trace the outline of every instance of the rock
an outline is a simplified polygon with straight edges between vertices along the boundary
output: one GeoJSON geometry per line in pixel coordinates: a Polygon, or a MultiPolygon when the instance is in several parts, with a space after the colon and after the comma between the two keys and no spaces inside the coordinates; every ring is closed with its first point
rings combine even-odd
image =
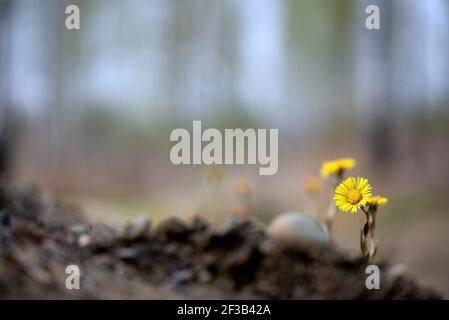
{"type": "Polygon", "coordinates": [[[202,218],[198,216],[195,216],[192,221],[191,226],[192,232],[199,232],[204,231],[208,229],[208,223],[202,218]]]}
{"type": "Polygon", "coordinates": [[[138,250],[135,248],[121,248],[116,251],[116,256],[122,260],[126,262],[133,262],[137,261],[138,255],[138,250]]]}
{"type": "Polygon", "coordinates": [[[11,234],[11,216],[9,212],[10,211],[5,210],[0,212],[0,253],[1,253],[9,248],[11,244],[12,235],[11,234]]]}
{"type": "Polygon", "coordinates": [[[40,259],[43,264],[48,266],[51,262],[54,257],[62,256],[66,253],[61,248],[58,243],[50,239],[46,239],[43,243],[43,249],[41,252],[40,259]]]}
{"type": "Polygon", "coordinates": [[[269,235],[279,244],[290,249],[303,249],[312,246],[321,246],[321,247],[329,245],[330,241],[328,236],[321,225],[314,219],[304,214],[295,212],[288,212],[280,215],[274,219],[268,230],[269,235]]]}
{"type": "Polygon", "coordinates": [[[231,234],[236,233],[239,231],[241,224],[242,224],[241,219],[236,216],[229,216],[225,222],[219,226],[218,230],[216,231],[217,235],[225,237],[231,234]]]}
{"type": "Polygon", "coordinates": [[[229,216],[226,221],[217,228],[211,235],[209,241],[209,246],[218,246],[229,249],[239,247],[247,241],[255,241],[257,234],[255,234],[251,223],[236,216],[229,216]]]}
{"type": "Polygon", "coordinates": [[[177,252],[179,248],[179,246],[175,244],[171,243],[163,247],[163,252],[169,255],[175,255],[177,252]]]}
{"type": "Polygon", "coordinates": [[[0,227],[3,228],[9,228],[11,225],[11,214],[6,210],[0,212],[0,227]]]}
{"type": "Polygon", "coordinates": [[[182,270],[175,272],[172,276],[172,280],[175,285],[181,285],[186,283],[192,280],[194,276],[194,274],[192,270],[186,269],[187,270],[182,270]]]}
{"type": "Polygon", "coordinates": [[[7,204],[10,208],[15,217],[26,218],[24,219],[36,220],[40,216],[43,211],[42,193],[38,187],[34,185],[24,185],[13,183],[6,185],[4,191],[7,204]]]}
{"type": "Polygon", "coordinates": [[[212,275],[209,271],[205,270],[201,270],[198,274],[198,281],[201,283],[207,283],[211,281],[212,279],[212,275]]]}
{"type": "Polygon", "coordinates": [[[177,218],[170,218],[160,223],[158,227],[158,232],[165,235],[168,239],[180,241],[184,241],[188,238],[192,231],[183,221],[177,218]]]}
{"type": "Polygon", "coordinates": [[[87,234],[82,234],[78,239],[78,245],[81,247],[86,247],[90,245],[91,243],[91,237],[87,234]]]}
{"type": "Polygon", "coordinates": [[[272,239],[263,239],[259,244],[259,251],[264,254],[270,254],[275,248],[275,246],[272,239]]]}
{"type": "Polygon", "coordinates": [[[142,217],[132,222],[127,224],[124,228],[122,233],[121,238],[125,240],[131,241],[144,238],[147,236],[151,224],[149,218],[145,217],[142,217]]]}
{"type": "Polygon", "coordinates": [[[91,241],[89,246],[96,251],[101,251],[109,248],[113,246],[116,240],[117,234],[116,229],[106,225],[100,224],[92,229],[92,231],[90,234],[91,241]]]}
{"type": "Polygon", "coordinates": [[[117,249],[116,253],[115,253],[118,258],[125,262],[133,264],[145,265],[149,265],[151,262],[151,258],[153,250],[151,246],[147,244],[138,244],[140,245],[135,245],[131,247],[124,247],[117,249]]]}
{"type": "Polygon", "coordinates": [[[88,227],[82,224],[78,223],[77,223],[70,226],[70,231],[76,234],[77,235],[81,235],[89,232],[89,231],[88,227]]]}

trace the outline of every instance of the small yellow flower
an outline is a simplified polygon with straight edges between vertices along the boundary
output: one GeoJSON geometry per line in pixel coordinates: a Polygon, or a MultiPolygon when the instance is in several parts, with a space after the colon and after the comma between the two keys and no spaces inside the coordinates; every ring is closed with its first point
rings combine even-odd
{"type": "Polygon", "coordinates": [[[207,176],[210,182],[214,183],[218,183],[222,181],[223,180],[224,172],[223,168],[221,166],[215,165],[213,165],[209,167],[207,171],[207,176]]]}
{"type": "Polygon", "coordinates": [[[369,184],[367,179],[359,177],[355,178],[354,177],[350,177],[338,185],[335,191],[334,200],[336,205],[341,211],[346,212],[350,211],[354,214],[358,210],[366,205],[368,201],[372,196],[371,191],[371,185],[369,184]]]}
{"type": "Polygon", "coordinates": [[[355,160],[351,158],[342,158],[331,161],[326,161],[322,164],[321,171],[321,175],[322,177],[326,177],[332,174],[337,175],[337,176],[341,175],[344,170],[353,168],[356,164],[355,160]]]}
{"type": "Polygon", "coordinates": [[[321,187],[321,180],[317,177],[311,176],[313,177],[308,177],[308,178],[304,180],[304,186],[307,192],[312,193],[317,193],[320,191],[321,187]]]}
{"type": "Polygon", "coordinates": [[[246,196],[251,192],[252,186],[251,181],[250,183],[249,179],[244,178],[237,180],[234,186],[235,193],[241,196],[246,196]]]}
{"type": "Polygon", "coordinates": [[[385,205],[388,201],[388,198],[380,196],[373,196],[366,202],[372,207],[376,207],[385,205]]]}

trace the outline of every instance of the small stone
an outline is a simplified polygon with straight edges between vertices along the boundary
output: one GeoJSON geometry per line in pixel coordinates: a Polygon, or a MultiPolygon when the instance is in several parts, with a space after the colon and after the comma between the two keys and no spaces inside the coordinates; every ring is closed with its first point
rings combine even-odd
{"type": "Polygon", "coordinates": [[[1,212],[0,213],[0,253],[1,253],[9,248],[12,242],[11,225],[11,216],[9,212],[10,211],[5,210],[1,212]]]}
{"type": "Polygon", "coordinates": [[[212,275],[209,271],[205,270],[201,270],[198,274],[198,281],[202,283],[207,283],[211,281],[212,279],[212,275]]]}
{"type": "Polygon", "coordinates": [[[133,263],[141,265],[148,265],[151,261],[152,251],[152,247],[147,244],[141,244],[130,247],[125,247],[119,248],[116,252],[116,256],[125,262],[129,263],[133,263]]]}
{"type": "Polygon", "coordinates": [[[55,241],[48,239],[46,239],[43,244],[43,249],[53,255],[56,255],[61,254],[61,250],[59,246],[55,241]]]}
{"type": "Polygon", "coordinates": [[[182,270],[174,273],[172,277],[173,282],[177,285],[180,285],[186,283],[192,279],[194,275],[193,271],[189,270],[182,270]]]}
{"type": "Polygon", "coordinates": [[[210,245],[215,246],[215,245],[229,248],[234,247],[239,247],[243,243],[254,236],[253,231],[251,228],[252,225],[247,221],[244,221],[238,217],[234,216],[229,216],[226,221],[217,228],[214,233],[211,234],[210,239],[210,245]]]}
{"type": "Polygon", "coordinates": [[[246,243],[238,248],[238,249],[232,252],[227,255],[222,264],[226,269],[235,270],[240,272],[241,268],[258,265],[257,264],[259,260],[260,262],[261,254],[257,247],[255,243],[246,243]]]}
{"type": "Polygon", "coordinates": [[[9,211],[7,210],[5,210],[0,212],[0,227],[7,228],[9,228],[11,225],[11,215],[9,211]]]}
{"type": "Polygon", "coordinates": [[[257,282],[256,285],[257,291],[264,293],[266,295],[271,295],[275,296],[279,289],[278,286],[275,285],[269,281],[264,279],[257,282]]]}
{"type": "Polygon", "coordinates": [[[88,227],[82,224],[74,224],[70,227],[70,231],[78,235],[85,234],[83,233],[88,233],[89,230],[88,227]]]}
{"type": "Polygon", "coordinates": [[[161,222],[161,223],[158,227],[158,232],[164,234],[167,238],[180,241],[185,240],[188,238],[191,233],[192,230],[181,220],[177,218],[171,218],[161,222]]]}
{"type": "Polygon", "coordinates": [[[137,259],[138,253],[136,249],[134,248],[121,248],[117,250],[116,254],[121,260],[131,262],[135,261],[137,259]]]}
{"type": "Polygon", "coordinates": [[[192,221],[191,226],[192,231],[197,232],[206,230],[208,227],[208,223],[202,218],[198,216],[195,216],[192,221]]]}
{"type": "Polygon", "coordinates": [[[165,253],[171,255],[175,254],[178,250],[178,245],[172,243],[167,245],[163,249],[165,253]]]}
{"type": "Polygon", "coordinates": [[[96,249],[100,250],[113,246],[117,236],[117,231],[113,228],[109,226],[101,224],[92,229],[92,232],[90,233],[91,241],[91,246],[96,249]]]}
{"type": "Polygon", "coordinates": [[[225,222],[221,225],[219,227],[217,231],[217,234],[224,236],[226,236],[237,231],[241,223],[241,219],[235,216],[229,216],[225,222]]]}
{"type": "Polygon", "coordinates": [[[81,247],[85,247],[89,246],[91,242],[91,238],[90,236],[86,234],[82,234],[78,239],[78,245],[81,247]]]}
{"type": "Polygon", "coordinates": [[[313,246],[319,246],[323,247],[329,245],[329,237],[320,224],[314,219],[304,214],[295,212],[288,212],[280,215],[274,219],[268,230],[269,235],[279,244],[290,249],[304,249],[313,246]]]}
{"type": "Polygon", "coordinates": [[[60,256],[64,255],[65,252],[63,250],[58,244],[58,243],[52,240],[48,239],[45,239],[43,243],[43,250],[42,250],[40,255],[41,259],[41,262],[46,265],[50,264],[53,257],[60,256]]]}
{"type": "Polygon", "coordinates": [[[265,239],[260,243],[258,249],[259,247],[260,252],[264,254],[269,254],[274,251],[275,246],[272,239],[265,239]]]}
{"type": "Polygon", "coordinates": [[[124,227],[123,232],[121,236],[122,239],[128,240],[130,241],[143,238],[147,236],[149,229],[151,224],[149,219],[146,217],[142,217],[130,223],[129,223],[124,227]]]}

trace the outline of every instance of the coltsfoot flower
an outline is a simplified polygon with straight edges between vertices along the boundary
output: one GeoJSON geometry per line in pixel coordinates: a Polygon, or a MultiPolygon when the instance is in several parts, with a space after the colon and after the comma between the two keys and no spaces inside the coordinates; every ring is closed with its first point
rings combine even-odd
{"type": "Polygon", "coordinates": [[[251,193],[252,185],[249,179],[244,178],[237,180],[234,186],[235,193],[241,196],[246,196],[250,194],[251,193]]]}
{"type": "Polygon", "coordinates": [[[309,193],[318,193],[321,189],[321,181],[318,177],[312,176],[304,180],[304,184],[305,190],[309,193]]]}
{"type": "Polygon", "coordinates": [[[343,174],[344,170],[353,168],[356,164],[355,160],[351,158],[341,158],[331,161],[326,161],[322,164],[321,171],[321,176],[323,177],[327,177],[331,175],[341,176],[343,174]]]}
{"type": "Polygon", "coordinates": [[[210,182],[218,184],[219,183],[223,180],[224,175],[224,171],[222,167],[217,165],[212,165],[208,167],[207,172],[207,176],[210,182]]]}
{"type": "Polygon", "coordinates": [[[377,208],[377,207],[385,205],[388,201],[388,198],[380,196],[374,196],[370,198],[367,203],[372,208],[377,208]]]}
{"type": "Polygon", "coordinates": [[[368,200],[372,198],[371,189],[371,185],[369,184],[367,179],[359,177],[350,177],[339,184],[336,188],[334,198],[335,204],[341,211],[346,212],[350,212],[354,213],[367,204],[368,200]]]}

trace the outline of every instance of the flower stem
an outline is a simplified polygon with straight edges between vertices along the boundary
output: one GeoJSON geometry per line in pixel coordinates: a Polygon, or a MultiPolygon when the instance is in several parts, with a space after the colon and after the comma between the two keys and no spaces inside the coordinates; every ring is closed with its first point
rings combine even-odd
{"type": "MultiPolygon", "coordinates": [[[[330,239],[332,236],[332,232],[333,222],[335,218],[337,211],[337,209],[334,203],[332,196],[331,195],[330,203],[325,217],[325,221],[324,222],[326,231],[330,239]]],[[[334,189],[342,182],[343,178],[343,170],[341,170],[336,177],[336,181],[334,189]]]]}

